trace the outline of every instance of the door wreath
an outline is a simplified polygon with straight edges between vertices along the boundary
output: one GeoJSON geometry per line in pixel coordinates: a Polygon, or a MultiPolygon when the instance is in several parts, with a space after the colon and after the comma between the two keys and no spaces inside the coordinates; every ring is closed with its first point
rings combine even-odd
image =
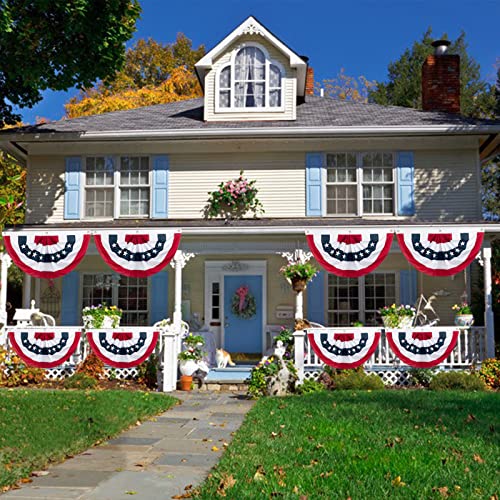
{"type": "Polygon", "coordinates": [[[233,297],[231,309],[233,314],[238,317],[244,319],[249,319],[256,315],[256,302],[254,297],[249,291],[249,286],[240,286],[236,291],[233,297]]]}

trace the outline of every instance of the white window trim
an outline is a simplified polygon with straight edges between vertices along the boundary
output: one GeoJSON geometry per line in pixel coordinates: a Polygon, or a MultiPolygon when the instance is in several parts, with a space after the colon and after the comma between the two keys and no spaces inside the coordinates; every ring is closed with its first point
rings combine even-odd
{"type": "Polygon", "coordinates": [[[272,112],[282,113],[285,109],[285,69],[281,63],[271,58],[266,48],[258,43],[248,42],[240,43],[232,52],[230,62],[222,65],[215,71],[215,113],[265,113],[272,112]],[[248,47],[254,47],[262,51],[266,57],[265,74],[266,90],[265,94],[266,106],[262,107],[237,107],[233,106],[235,93],[235,80],[234,75],[235,61],[237,53],[242,49],[248,47]],[[271,64],[277,66],[281,73],[281,106],[277,107],[269,107],[269,92],[270,88],[269,83],[269,68],[271,64]],[[230,107],[220,107],[220,74],[228,65],[230,69],[231,84],[230,89],[230,107]]]}
{"type": "Polygon", "coordinates": [[[80,173],[80,214],[82,214],[80,220],[95,221],[104,221],[120,219],[145,219],[152,218],[153,207],[152,202],[153,184],[152,167],[153,156],[148,154],[126,153],[118,155],[103,154],[85,155],[81,157],[82,165],[80,173]],[[121,157],[147,157],[149,166],[148,178],[149,188],[149,213],[142,215],[120,215],[121,194],[120,187],[120,171],[121,157]],[[86,185],[86,158],[95,158],[99,157],[109,157],[113,158],[113,164],[114,168],[113,175],[113,185],[109,185],[109,189],[113,188],[114,193],[113,206],[113,217],[92,217],[86,216],[86,187],[91,187],[86,185]]]}
{"type": "MultiPolygon", "coordinates": [[[[364,324],[366,320],[366,282],[365,280],[366,276],[358,276],[358,287],[359,321],[364,324]]],[[[371,272],[370,274],[394,274],[395,278],[395,295],[396,303],[400,303],[400,270],[388,269],[376,270],[371,272]]],[[[328,279],[326,279],[324,289],[324,298],[326,306],[326,314],[325,321],[328,325],[328,316],[331,311],[336,311],[335,309],[331,310],[328,306],[329,292],[328,279]]],[[[349,324],[344,326],[350,326],[349,324]]]]}
{"type": "Polygon", "coordinates": [[[384,149],[380,150],[375,149],[373,150],[356,151],[342,150],[337,151],[331,150],[324,153],[323,158],[322,187],[322,198],[323,216],[335,218],[356,217],[374,217],[378,218],[383,217],[397,217],[398,197],[398,184],[396,158],[396,151],[384,149]],[[344,154],[347,153],[356,154],[356,174],[357,196],[357,214],[332,214],[327,212],[327,185],[342,185],[338,183],[327,183],[327,154],[344,154]],[[363,184],[373,185],[375,183],[363,182],[363,168],[361,160],[361,155],[369,153],[380,153],[391,153],[393,158],[392,177],[392,183],[380,183],[381,185],[393,185],[393,208],[391,213],[364,213],[363,208],[363,184]]]}
{"type": "MultiPolygon", "coordinates": [[[[80,321],[82,321],[82,315],[84,295],[83,296],[84,282],[84,276],[93,276],[101,274],[103,275],[108,274],[112,275],[112,284],[111,288],[112,304],[107,305],[118,305],[118,291],[120,284],[115,282],[120,276],[119,274],[113,271],[109,270],[105,270],[103,271],[83,271],[80,273],[79,288],[79,304],[80,308],[79,313],[80,321]]],[[[147,295],[146,299],[147,301],[148,323],[149,325],[151,322],[151,279],[147,277],[147,295]]],[[[132,326],[138,326],[137,324],[132,326]]]]}

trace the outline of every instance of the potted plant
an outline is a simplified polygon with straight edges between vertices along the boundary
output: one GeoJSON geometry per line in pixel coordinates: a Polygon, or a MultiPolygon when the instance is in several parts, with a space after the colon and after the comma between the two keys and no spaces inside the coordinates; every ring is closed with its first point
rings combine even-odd
{"type": "Polygon", "coordinates": [[[314,265],[309,262],[297,262],[293,263],[290,263],[280,269],[280,271],[287,280],[291,284],[294,291],[298,293],[304,290],[307,284],[316,274],[318,270],[314,265]]]}
{"type": "Polygon", "coordinates": [[[183,339],[184,350],[180,352],[178,356],[179,362],[179,369],[182,375],[180,380],[181,390],[190,390],[192,381],[192,375],[199,369],[199,364],[202,360],[205,354],[202,348],[204,345],[204,337],[190,333],[183,339]]]}
{"type": "Polygon", "coordinates": [[[100,304],[97,306],[91,306],[85,307],[82,311],[82,316],[83,324],[85,329],[106,328],[116,328],[119,326],[123,311],[116,306],[108,306],[105,304],[100,304]]]}
{"type": "Polygon", "coordinates": [[[386,306],[379,310],[383,323],[386,328],[401,328],[403,329],[412,327],[414,318],[417,310],[412,306],[408,305],[399,305],[393,304],[389,306],[386,306]]]}
{"type": "Polygon", "coordinates": [[[231,218],[238,219],[243,217],[249,212],[253,212],[254,217],[264,213],[263,206],[261,202],[257,199],[258,190],[255,186],[256,180],[249,181],[245,178],[242,169],[238,178],[220,183],[216,190],[208,193],[210,195],[205,208],[205,213],[208,218],[217,217],[231,218]]]}
{"type": "Polygon", "coordinates": [[[468,328],[473,325],[474,319],[470,305],[464,302],[460,305],[456,304],[451,307],[455,312],[454,324],[457,326],[462,327],[468,328]]]}

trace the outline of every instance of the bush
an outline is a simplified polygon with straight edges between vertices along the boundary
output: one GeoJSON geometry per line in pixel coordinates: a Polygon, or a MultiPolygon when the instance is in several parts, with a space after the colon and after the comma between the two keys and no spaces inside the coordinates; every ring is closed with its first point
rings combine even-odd
{"type": "Polygon", "coordinates": [[[422,369],[423,368],[413,368],[409,370],[410,377],[413,384],[428,388],[432,380],[436,374],[434,370],[426,368],[422,369]]]}
{"type": "Polygon", "coordinates": [[[484,391],[486,388],[486,384],[480,377],[472,373],[453,371],[439,372],[431,381],[429,387],[432,390],[440,391],[441,390],[453,390],[476,391],[484,391]]]}
{"type": "Polygon", "coordinates": [[[498,359],[491,358],[483,361],[479,372],[479,376],[485,383],[489,388],[494,389],[500,389],[500,360],[498,359]]]}
{"type": "Polygon", "coordinates": [[[159,362],[157,354],[152,354],[147,360],[140,364],[137,368],[138,371],[137,376],[137,382],[146,385],[150,389],[156,389],[158,382],[158,364],[159,362]]]}
{"type": "Polygon", "coordinates": [[[65,389],[90,389],[95,388],[98,383],[96,379],[85,373],[80,372],[76,372],[76,373],[69,377],[64,380],[63,385],[65,389]]]}
{"type": "Polygon", "coordinates": [[[104,378],[105,372],[104,364],[101,359],[96,356],[93,352],[90,352],[84,361],[78,365],[75,373],[84,374],[96,380],[100,380],[104,378]]]}
{"type": "Polygon", "coordinates": [[[369,375],[361,371],[352,371],[350,370],[335,377],[335,388],[338,390],[381,390],[385,389],[384,383],[378,375],[374,374],[369,375]]]}
{"type": "Polygon", "coordinates": [[[321,383],[311,379],[305,379],[302,384],[296,387],[296,391],[299,395],[315,393],[324,391],[325,389],[324,385],[321,383]]]}
{"type": "Polygon", "coordinates": [[[11,387],[40,384],[45,382],[45,370],[38,368],[29,366],[14,352],[6,349],[0,346],[0,387],[11,387]]]}

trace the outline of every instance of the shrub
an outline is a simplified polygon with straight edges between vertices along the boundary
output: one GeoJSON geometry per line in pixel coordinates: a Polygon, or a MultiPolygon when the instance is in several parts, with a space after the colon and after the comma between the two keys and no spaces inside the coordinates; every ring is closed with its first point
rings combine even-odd
{"type": "Polygon", "coordinates": [[[39,384],[45,382],[45,371],[40,368],[32,367],[24,363],[20,357],[12,351],[10,351],[0,346],[0,386],[10,387],[39,384]]]}
{"type": "Polygon", "coordinates": [[[368,375],[362,371],[352,371],[350,370],[335,377],[335,388],[339,390],[383,390],[385,387],[381,378],[375,374],[368,375]]]}
{"type": "Polygon", "coordinates": [[[436,374],[434,370],[426,368],[413,368],[408,371],[413,384],[428,388],[431,381],[436,374]]]}
{"type": "Polygon", "coordinates": [[[315,393],[325,391],[325,386],[321,383],[311,379],[305,379],[302,384],[296,387],[296,392],[301,395],[315,393]]]}
{"type": "Polygon", "coordinates": [[[479,376],[473,373],[454,371],[446,371],[444,372],[440,372],[434,377],[430,383],[429,388],[436,391],[443,390],[453,390],[476,391],[484,391],[486,388],[486,384],[479,376]]]}
{"type": "Polygon", "coordinates": [[[85,373],[81,372],[76,372],[71,376],[65,379],[63,385],[65,389],[90,389],[95,388],[98,383],[96,379],[89,375],[85,373]]]}
{"type": "Polygon", "coordinates": [[[81,364],[79,364],[76,370],[76,373],[81,373],[89,376],[96,380],[100,380],[104,378],[105,372],[104,364],[101,359],[96,356],[92,351],[81,364]]]}
{"type": "Polygon", "coordinates": [[[158,357],[156,354],[152,354],[147,360],[140,364],[137,368],[138,372],[137,377],[137,382],[146,385],[150,389],[156,389],[158,382],[158,357]]]}
{"type": "Polygon", "coordinates": [[[494,389],[500,389],[500,360],[498,359],[491,358],[483,361],[479,372],[479,376],[485,383],[489,388],[494,389]]]}

